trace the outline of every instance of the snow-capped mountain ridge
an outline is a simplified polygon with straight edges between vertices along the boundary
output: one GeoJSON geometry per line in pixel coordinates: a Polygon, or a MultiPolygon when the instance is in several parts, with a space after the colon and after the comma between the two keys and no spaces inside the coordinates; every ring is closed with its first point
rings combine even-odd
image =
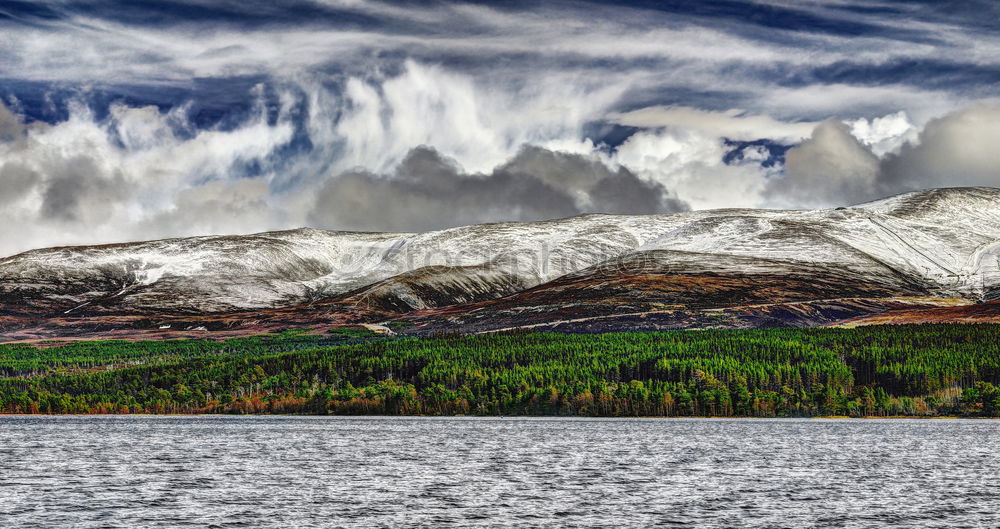
{"type": "MultiPolygon", "coordinates": [[[[589,215],[542,222],[473,225],[426,233],[332,232],[307,228],[242,236],[199,237],[110,245],[35,250],[0,260],[0,300],[55,312],[85,310],[153,310],[211,312],[281,307],[350,294],[378,284],[367,296],[397,295],[402,304],[414,309],[509,295],[513,290],[529,288],[618,259],[650,252],[661,260],[680,252],[703,254],[705,272],[711,272],[711,256],[768,259],[767,273],[774,273],[774,262],[834,268],[880,284],[912,283],[937,296],[985,300],[1000,297],[1000,189],[958,188],[916,192],[846,208],[786,211],[733,209],[647,216],[589,215]]],[[[688,270],[692,263],[686,256],[676,269],[688,270]]],[[[754,275],[754,265],[747,264],[741,274],[754,275]]],[[[669,270],[671,262],[658,263],[669,270]]]]}

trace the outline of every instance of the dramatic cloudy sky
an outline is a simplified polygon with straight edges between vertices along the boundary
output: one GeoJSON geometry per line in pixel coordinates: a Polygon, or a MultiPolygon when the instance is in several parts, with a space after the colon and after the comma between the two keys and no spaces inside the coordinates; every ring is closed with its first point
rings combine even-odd
{"type": "Polygon", "coordinates": [[[1000,184],[1000,5],[992,0],[770,1],[502,2],[171,0],[4,1],[0,13],[0,256],[34,247],[218,233],[243,233],[308,225],[328,229],[419,231],[484,221],[556,218],[585,212],[652,213],[723,207],[821,207],[856,203],[923,187],[1000,184]]]}

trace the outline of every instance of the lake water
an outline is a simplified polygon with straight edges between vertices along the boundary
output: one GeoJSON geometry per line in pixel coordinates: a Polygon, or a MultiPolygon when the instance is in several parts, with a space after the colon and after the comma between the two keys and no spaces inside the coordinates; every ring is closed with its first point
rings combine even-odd
{"type": "Polygon", "coordinates": [[[19,417],[0,417],[0,527],[505,527],[1000,527],[1000,421],[923,420],[737,420],[625,419],[621,420],[434,418],[221,417],[19,417]]]}

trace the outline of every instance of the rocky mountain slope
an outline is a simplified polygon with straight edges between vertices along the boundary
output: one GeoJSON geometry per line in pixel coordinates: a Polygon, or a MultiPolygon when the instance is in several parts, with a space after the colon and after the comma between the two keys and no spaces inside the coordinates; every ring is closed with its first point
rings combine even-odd
{"type": "Polygon", "coordinates": [[[589,215],[545,222],[484,224],[421,234],[333,232],[307,229],[242,236],[202,237],[125,244],[35,250],[0,260],[0,339],[153,329],[256,329],[262,326],[318,326],[395,321],[397,327],[415,332],[472,331],[535,327],[580,331],[613,329],[825,324],[894,311],[979,304],[1000,298],[1000,189],[956,188],[917,192],[850,207],[807,211],[719,210],[655,216],[589,215]]]}

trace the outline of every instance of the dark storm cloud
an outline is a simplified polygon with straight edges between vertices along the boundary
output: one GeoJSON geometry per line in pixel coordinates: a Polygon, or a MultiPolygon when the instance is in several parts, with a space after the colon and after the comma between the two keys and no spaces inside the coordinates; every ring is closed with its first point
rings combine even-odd
{"type": "Polygon", "coordinates": [[[38,146],[30,144],[27,134],[29,128],[4,105],[0,104],[0,205],[15,203],[29,193],[37,191],[40,196],[38,211],[38,220],[68,223],[85,222],[101,215],[101,211],[125,201],[131,193],[120,171],[101,167],[99,155],[66,155],[43,149],[27,156],[30,160],[21,159],[21,155],[28,153],[38,146]]]}
{"type": "MultiPolygon", "coordinates": [[[[6,163],[0,158],[0,207],[19,200],[27,193],[34,189],[37,181],[37,175],[29,168],[19,163],[6,163]]],[[[2,104],[0,104],[0,146],[14,146],[22,144],[24,140],[25,127],[21,120],[2,104]]]]}
{"type": "Polygon", "coordinates": [[[914,141],[906,143],[898,150],[879,158],[852,134],[848,126],[838,121],[828,121],[818,126],[809,139],[786,152],[785,175],[768,183],[767,195],[781,205],[827,206],[856,204],[914,190],[943,187],[981,186],[1000,187],[1000,108],[995,104],[979,104],[930,121],[914,141]]]}
{"type": "Polygon", "coordinates": [[[880,190],[884,193],[890,191],[904,191],[932,187],[955,186],[985,186],[1000,187],[1000,104],[976,104],[978,105],[930,121],[921,132],[917,141],[903,146],[899,152],[888,155],[881,161],[879,176],[880,190]]]}
{"type": "Polygon", "coordinates": [[[623,166],[613,170],[600,161],[580,155],[556,152],[526,145],[514,158],[494,171],[493,175],[514,175],[537,180],[552,188],[561,190],[570,196],[576,195],[585,197],[579,212],[590,212],[636,214],[682,211],[688,209],[683,202],[667,196],[666,191],[661,185],[644,181],[623,166]]]}
{"type": "Polygon", "coordinates": [[[785,177],[768,182],[767,191],[770,196],[778,198],[784,205],[799,204],[810,206],[848,205],[871,200],[876,193],[879,161],[860,141],[851,134],[849,128],[842,122],[830,120],[817,126],[811,137],[800,145],[787,151],[785,157],[785,177]]]}
{"type": "Polygon", "coordinates": [[[32,171],[22,165],[16,164],[5,164],[0,167],[0,207],[7,205],[20,199],[27,193],[34,189],[37,181],[37,175],[32,171]]]}
{"type": "MultiPolygon", "coordinates": [[[[107,175],[94,159],[86,156],[78,156],[60,160],[47,166],[40,210],[41,217],[46,220],[70,223],[85,222],[97,216],[111,204],[120,204],[132,194],[121,174],[117,172],[107,175]]],[[[36,177],[36,181],[42,180],[36,177]]]]}
{"type": "Polygon", "coordinates": [[[24,126],[19,118],[8,109],[4,105],[0,104],[0,142],[13,142],[21,138],[24,133],[24,126]]]}
{"type": "Polygon", "coordinates": [[[424,231],[485,222],[541,220],[565,217],[592,212],[642,214],[676,212],[688,209],[685,203],[673,197],[659,184],[643,181],[625,168],[613,169],[599,161],[582,156],[558,153],[535,147],[525,147],[510,161],[496,168],[489,174],[470,174],[431,148],[419,147],[412,150],[399,165],[393,175],[378,175],[362,171],[352,171],[333,178],[319,191],[310,219],[315,226],[343,229],[383,231],[424,231]]]}

